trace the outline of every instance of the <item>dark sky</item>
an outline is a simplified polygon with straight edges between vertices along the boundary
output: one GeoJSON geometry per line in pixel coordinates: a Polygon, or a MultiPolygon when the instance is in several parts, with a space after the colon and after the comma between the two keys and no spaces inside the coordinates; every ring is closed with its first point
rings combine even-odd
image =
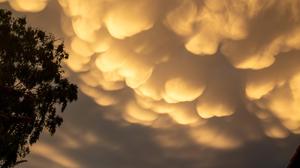
{"type": "Polygon", "coordinates": [[[52,137],[45,133],[37,144],[33,145],[31,154],[26,158],[29,162],[19,165],[26,168],[103,168],[218,168],[222,167],[239,168],[284,168],[299,144],[300,120],[300,52],[300,3],[292,0],[257,0],[225,0],[221,2],[214,0],[75,0],[29,0],[25,2],[21,0],[12,0],[2,3],[2,7],[12,9],[17,16],[26,16],[30,25],[37,27],[52,33],[58,38],[64,40],[71,57],[64,66],[70,80],[79,86],[80,92],[78,101],[70,105],[63,115],[64,123],[52,137]]]}

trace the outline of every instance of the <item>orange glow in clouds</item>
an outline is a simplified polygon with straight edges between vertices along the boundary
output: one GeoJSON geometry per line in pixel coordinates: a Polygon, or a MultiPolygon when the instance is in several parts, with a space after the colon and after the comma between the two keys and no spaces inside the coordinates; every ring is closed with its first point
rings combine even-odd
{"type": "MultiPolygon", "coordinates": [[[[91,97],[101,106],[110,106],[117,109],[122,109],[120,115],[128,122],[151,126],[155,126],[155,122],[161,118],[168,117],[172,119],[174,123],[187,126],[190,136],[199,144],[220,149],[226,149],[239,147],[245,138],[240,139],[229,135],[223,134],[215,138],[219,132],[213,127],[207,127],[205,120],[214,117],[220,117],[225,118],[239,112],[240,106],[248,112],[256,115],[264,130],[265,135],[274,138],[285,138],[291,133],[300,134],[300,15],[300,1],[290,0],[164,0],[58,0],[65,15],[61,17],[63,30],[67,39],[71,56],[66,63],[70,69],[78,74],[80,80],[79,87],[83,93],[91,97]],[[277,120],[281,122],[271,122],[277,120]]],[[[43,10],[47,4],[47,0],[26,0],[26,4],[20,0],[12,0],[8,2],[16,11],[28,11],[35,12],[43,10]]]]}

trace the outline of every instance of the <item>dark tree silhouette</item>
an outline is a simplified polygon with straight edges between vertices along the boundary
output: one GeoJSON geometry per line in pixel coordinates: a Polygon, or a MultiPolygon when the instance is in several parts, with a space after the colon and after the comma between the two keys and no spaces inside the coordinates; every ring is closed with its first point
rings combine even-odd
{"type": "Polygon", "coordinates": [[[29,152],[30,145],[36,142],[44,128],[48,130],[50,134],[54,134],[56,129],[63,121],[61,117],[57,114],[57,110],[63,112],[68,103],[77,99],[77,86],[70,83],[67,79],[63,77],[62,60],[67,59],[69,55],[65,52],[63,43],[52,36],[38,29],[27,26],[25,18],[16,18],[12,16],[11,12],[0,9],[0,167],[5,168],[12,167],[16,164],[23,162],[22,160],[29,152]]]}

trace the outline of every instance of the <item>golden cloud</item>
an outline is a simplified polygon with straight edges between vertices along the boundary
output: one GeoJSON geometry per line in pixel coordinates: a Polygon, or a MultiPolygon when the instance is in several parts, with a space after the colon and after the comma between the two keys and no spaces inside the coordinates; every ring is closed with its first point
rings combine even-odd
{"type": "MultiPolygon", "coordinates": [[[[254,113],[261,122],[266,135],[275,138],[284,138],[290,133],[300,133],[300,20],[300,2],[293,0],[179,0],[65,0],[57,0],[65,13],[61,18],[61,26],[66,36],[71,56],[66,63],[71,70],[77,73],[80,79],[79,86],[82,92],[91,97],[101,106],[111,106],[120,110],[123,118],[129,122],[152,126],[159,118],[169,116],[176,123],[182,125],[193,126],[201,123],[198,129],[191,129],[190,137],[195,137],[199,143],[218,148],[236,147],[241,144],[237,140],[222,134],[214,145],[210,143],[217,131],[212,128],[208,128],[202,121],[214,117],[225,117],[237,113],[240,106],[249,113],[254,113]],[[197,136],[206,137],[200,141],[197,136]]],[[[45,8],[46,0],[22,2],[17,0],[10,0],[10,6],[19,11],[39,11],[45,8]]]]}

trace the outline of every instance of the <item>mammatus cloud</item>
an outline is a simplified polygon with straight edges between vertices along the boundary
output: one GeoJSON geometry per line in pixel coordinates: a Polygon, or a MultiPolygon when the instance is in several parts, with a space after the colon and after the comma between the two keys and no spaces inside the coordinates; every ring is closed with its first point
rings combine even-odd
{"type": "Polygon", "coordinates": [[[39,12],[41,11],[47,6],[48,0],[26,0],[26,2],[25,2],[22,0],[0,0],[0,4],[2,2],[8,2],[13,9],[17,11],[24,12],[39,12]]]}
{"type": "MultiPolygon", "coordinates": [[[[260,122],[266,136],[274,138],[285,138],[291,133],[300,134],[300,17],[300,2],[293,0],[188,0],[72,0],[57,0],[65,14],[61,18],[61,27],[65,34],[71,55],[66,64],[73,71],[77,73],[80,80],[79,86],[82,92],[91,97],[101,106],[110,106],[121,111],[121,115],[126,121],[155,127],[162,127],[168,123],[158,124],[162,119],[170,117],[175,124],[185,125],[190,137],[200,144],[219,149],[228,149],[238,147],[249,137],[238,138],[229,134],[221,134],[215,126],[210,123],[210,118],[219,117],[225,120],[229,116],[236,115],[243,111],[255,115],[260,122]]],[[[43,10],[47,4],[47,0],[29,1],[24,3],[19,0],[12,0],[8,2],[16,11],[35,12],[43,10]]]]}

